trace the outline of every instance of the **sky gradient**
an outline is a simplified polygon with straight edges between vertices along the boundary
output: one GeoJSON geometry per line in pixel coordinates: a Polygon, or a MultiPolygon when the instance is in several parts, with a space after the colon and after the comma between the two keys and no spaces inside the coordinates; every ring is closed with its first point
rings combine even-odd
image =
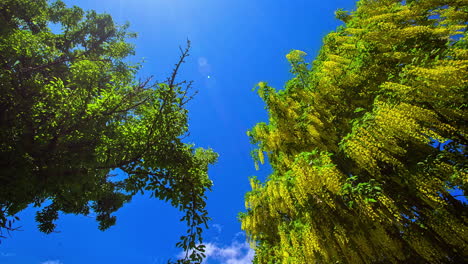
{"type": "MultiPolygon", "coordinates": [[[[309,54],[306,58],[310,61],[316,56],[325,35],[341,24],[334,16],[334,11],[339,8],[347,10],[354,8],[354,0],[307,1],[265,0],[248,1],[182,0],[67,0],[67,5],[76,5],[86,10],[92,9],[111,14],[118,24],[130,22],[130,31],[138,32],[138,38],[130,41],[136,45],[135,62],[144,61],[140,76],[154,76],[155,80],[163,81],[170,73],[179,56],[179,46],[184,46],[188,38],[192,43],[191,55],[180,71],[179,80],[193,80],[198,94],[188,106],[190,113],[189,127],[190,135],[186,140],[202,147],[210,147],[220,154],[219,162],[210,168],[210,176],[214,183],[213,191],[208,194],[208,210],[211,217],[210,228],[204,234],[208,257],[206,263],[215,264],[220,263],[241,264],[250,263],[253,253],[245,242],[245,237],[241,231],[237,214],[244,210],[244,195],[250,188],[247,177],[254,175],[264,179],[271,169],[265,164],[257,172],[249,153],[253,148],[245,132],[258,122],[267,121],[267,115],[262,101],[252,89],[260,81],[265,81],[279,90],[291,76],[285,55],[292,49],[302,50],[309,54]]],[[[181,251],[174,246],[185,230],[184,223],[179,222],[181,215],[177,210],[162,202],[144,195],[138,196],[116,213],[117,225],[104,232],[99,231],[94,216],[61,215],[57,223],[57,233],[46,235],[39,232],[34,221],[35,208],[29,208],[20,214],[22,230],[14,233],[0,244],[0,264],[19,264],[138,263],[159,264],[176,257],[181,251]]]]}

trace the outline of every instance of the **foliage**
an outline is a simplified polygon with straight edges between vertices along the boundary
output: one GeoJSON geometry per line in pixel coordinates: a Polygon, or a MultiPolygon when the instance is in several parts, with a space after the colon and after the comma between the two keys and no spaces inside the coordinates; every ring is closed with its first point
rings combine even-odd
{"type": "Polygon", "coordinates": [[[207,175],[208,165],[215,162],[218,155],[211,150],[198,149],[181,141],[187,132],[187,110],[183,107],[192,96],[189,90],[191,83],[175,83],[178,69],[188,55],[188,48],[184,51],[172,74],[165,83],[154,83],[149,79],[137,82],[136,75],[140,66],[129,63],[128,55],[134,55],[134,47],[126,40],[136,35],[127,31],[128,25],[117,26],[109,15],[83,10],[75,6],[68,9],[61,0],[50,4],[45,0],[5,0],[0,2],[0,218],[0,230],[10,230],[16,214],[31,204],[45,207],[35,216],[41,231],[47,233],[53,232],[59,212],[87,215],[94,211],[100,229],[104,230],[115,224],[116,218],[112,214],[130,200],[133,195],[146,191],[156,198],[168,201],[186,214],[182,219],[189,227],[187,235],[183,236],[178,246],[193,253],[183,263],[200,262],[202,257],[201,232],[208,219],[205,207],[205,192],[212,184],[207,175]],[[112,179],[112,172],[126,175],[121,179],[112,179]]]}
{"type": "Polygon", "coordinates": [[[277,91],[262,81],[258,86],[258,93],[265,102],[270,122],[258,124],[247,133],[256,146],[254,161],[263,163],[265,154],[274,170],[265,183],[251,178],[252,191],[246,194],[246,212],[241,214],[242,227],[248,234],[256,250],[255,263],[467,263],[468,239],[468,205],[455,197],[450,190],[458,188],[465,196],[468,187],[466,146],[468,142],[467,131],[468,40],[466,35],[468,16],[466,1],[456,0],[360,0],[354,12],[338,11],[336,15],[346,24],[326,36],[320,53],[311,66],[305,63],[305,52],[293,51],[286,57],[291,63],[294,76],[282,90],[277,91]]]}

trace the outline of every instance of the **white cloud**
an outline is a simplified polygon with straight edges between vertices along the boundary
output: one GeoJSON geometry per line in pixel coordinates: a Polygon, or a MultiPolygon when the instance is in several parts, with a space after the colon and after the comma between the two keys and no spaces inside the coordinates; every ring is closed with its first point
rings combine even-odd
{"type": "Polygon", "coordinates": [[[43,264],[63,264],[61,261],[57,260],[47,260],[47,261],[40,263],[43,264]]]}
{"type": "Polygon", "coordinates": [[[215,245],[216,244],[210,243],[206,244],[206,251],[205,253],[207,257],[204,263],[208,263],[212,260],[219,262],[217,263],[236,264],[251,264],[254,256],[254,250],[250,248],[249,243],[245,242],[241,243],[237,241],[233,241],[230,245],[224,247],[215,245]]]}
{"type": "Polygon", "coordinates": [[[216,229],[218,233],[222,233],[221,232],[223,228],[223,226],[219,224],[215,224],[211,225],[216,229]]]}
{"type": "MultiPolygon", "coordinates": [[[[230,245],[220,245],[216,243],[205,243],[205,253],[206,257],[203,262],[203,264],[221,263],[226,264],[248,264],[252,263],[254,256],[254,250],[250,246],[248,242],[240,242],[240,235],[236,234],[235,238],[230,245]]],[[[186,254],[182,253],[178,257],[182,257],[186,254]]]]}

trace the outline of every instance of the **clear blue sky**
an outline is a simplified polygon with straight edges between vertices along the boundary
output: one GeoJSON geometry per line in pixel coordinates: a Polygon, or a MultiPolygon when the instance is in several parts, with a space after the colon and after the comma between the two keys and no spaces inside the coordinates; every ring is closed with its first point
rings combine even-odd
{"type": "MultiPolygon", "coordinates": [[[[187,38],[192,41],[191,55],[180,72],[180,79],[195,80],[194,87],[199,93],[189,106],[190,114],[190,141],[201,147],[211,147],[220,154],[219,162],[210,168],[210,175],[214,183],[213,191],[208,194],[208,209],[211,217],[210,228],[204,235],[210,253],[206,263],[249,263],[250,254],[237,219],[237,213],[244,210],[244,194],[249,190],[248,177],[254,175],[264,178],[270,170],[266,165],[257,172],[249,154],[252,147],[245,132],[257,122],[267,121],[263,103],[252,89],[258,81],[265,81],[279,89],[290,78],[288,61],[284,57],[291,49],[299,49],[308,53],[311,61],[317,53],[324,36],[341,24],[334,17],[334,11],[339,8],[351,10],[356,1],[346,0],[313,1],[309,0],[238,0],[234,1],[216,0],[67,0],[67,4],[111,14],[118,23],[131,22],[130,30],[140,34],[136,41],[137,59],[144,58],[145,62],[141,72],[142,76],[154,75],[157,80],[165,80],[178,58],[180,45],[184,45],[187,38]]],[[[144,196],[138,196],[117,213],[117,225],[104,232],[98,231],[96,221],[91,217],[63,215],[57,223],[59,233],[46,235],[39,232],[34,221],[35,208],[29,208],[20,214],[22,231],[12,233],[12,238],[5,240],[0,245],[0,264],[49,264],[138,263],[159,264],[177,256],[181,251],[174,246],[185,229],[184,224],[179,222],[180,214],[174,209],[160,201],[144,196]]]]}

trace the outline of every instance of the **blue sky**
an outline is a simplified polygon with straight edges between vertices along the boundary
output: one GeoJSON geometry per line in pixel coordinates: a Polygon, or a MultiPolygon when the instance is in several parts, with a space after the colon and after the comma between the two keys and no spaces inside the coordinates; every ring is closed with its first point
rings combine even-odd
{"type": "MultiPolygon", "coordinates": [[[[318,1],[252,0],[221,1],[217,0],[67,0],[67,4],[111,14],[117,23],[131,22],[130,30],[140,34],[134,42],[137,50],[135,61],[144,58],[145,63],[141,72],[142,76],[154,75],[157,80],[164,80],[170,73],[179,55],[179,46],[184,46],[187,38],[192,42],[191,54],[179,75],[180,79],[194,80],[194,87],[199,93],[190,104],[190,137],[186,140],[202,147],[211,147],[220,154],[219,162],[210,168],[210,175],[214,183],[213,191],[208,194],[208,209],[211,217],[210,228],[205,234],[209,264],[223,263],[240,264],[249,263],[253,253],[245,242],[237,217],[237,213],[244,210],[244,194],[249,190],[248,177],[254,175],[264,178],[269,172],[268,166],[262,166],[257,172],[249,153],[253,149],[245,132],[258,122],[266,121],[267,115],[263,103],[252,89],[260,81],[265,81],[279,89],[290,78],[288,61],[284,57],[291,49],[299,49],[309,53],[308,59],[312,60],[318,52],[323,37],[341,23],[333,17],[337,8],[353,9],[355,1],[351,0],[318,1]]],[[[39,232],[34,221],[35,208],[29,208],[20,214],[22,231],[12,233],[12,238],[4,240],[0,246],[0,264],[12,264],[143,263],[154,264],[165,263],[170,258],[176,258],[181,251],[174,246],[186,228],[180,221],[181,213],[162,202],[145,196],[138,196],[117,213],[117,225],[104,232],[99,231],[94,216],[62,215],[58,222],[57,233],[46,235],[39,232]]]]}

